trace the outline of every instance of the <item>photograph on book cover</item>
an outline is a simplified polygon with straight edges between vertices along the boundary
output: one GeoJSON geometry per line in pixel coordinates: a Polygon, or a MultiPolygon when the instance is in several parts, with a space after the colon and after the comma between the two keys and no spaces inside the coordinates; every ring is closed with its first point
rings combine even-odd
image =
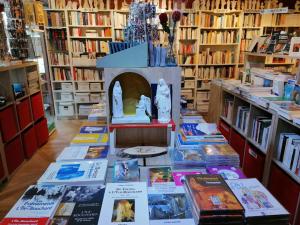
{"type": "Polygon", "coordinates": [[[133,199],[115,199],[114,202],[113,209],[113,213],[112,217],[111,222],[134,222],[135,220],[135,200],[133,199]]]}

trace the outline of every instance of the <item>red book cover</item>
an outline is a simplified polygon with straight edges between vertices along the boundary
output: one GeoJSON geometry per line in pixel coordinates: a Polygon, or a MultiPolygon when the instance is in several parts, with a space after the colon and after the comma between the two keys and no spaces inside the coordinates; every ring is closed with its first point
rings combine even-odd
{"type": "Polygon", "coordinates": [[[4,218],[0,224],[1,225],[48,225],[50,221],[49,218],[4,218]]]}
{"type": "Polygon", "coordinates": [[[196,206],[200,212],[201,216],[204,215],[229,214],[241,214],[244,210],[242,206],[225,182],[223,178],[219,175],[199,174],[201,175],[186,175],[186,184],[191,194],[192,199],[194,199],[196,206]]]}

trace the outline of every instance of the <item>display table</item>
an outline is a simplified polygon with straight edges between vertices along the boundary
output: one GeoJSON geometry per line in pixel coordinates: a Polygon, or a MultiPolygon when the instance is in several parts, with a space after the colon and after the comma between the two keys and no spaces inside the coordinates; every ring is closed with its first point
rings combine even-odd
{"type": "MultiPolygon", "coordinates": [[[[170,134],[170,138],[168,147],[172,147],[172,149],[175,145],[175,139],[176,125],[172,119],[169,123],[159,123],[157,119],[153,119],[150,124],[111,124],[109,125],[110,139],[110,146],[111,148],[115,148],[116,146],[116,134],[117,130],[122,129],[129,129],[127,130],[134,129],[142,130],[145,129],[154,129],[152,128],[159,129],[166,129],[167,131],[167,135],[170,134]]],[[[130,138],[130,132],[127,133],[126,137],[130,138]]]]}

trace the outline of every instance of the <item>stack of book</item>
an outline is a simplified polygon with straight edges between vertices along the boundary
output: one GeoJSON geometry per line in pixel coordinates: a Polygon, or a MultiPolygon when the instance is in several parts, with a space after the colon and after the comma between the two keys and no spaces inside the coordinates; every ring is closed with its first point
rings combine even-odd
{"type": "Polygon", "coordinates": [[[184,185],[186,192],[187,198],[190,202],[192,206],[192,210],[194,218],[196,224],[206,225],[207,224],[223,225],[226,224],[237,224],[242,225],[244,222],[244,211],[243,207],[238,200],[234,195],[224,180],[220,175],[187,175],[184,185]]]}
{"type": "Polygon", "coordinates": [[[217,166],[215,167],[207,167],[207,173],[210,174],[218,174],[222,176],[224,180],[238,179],[242,179],[246,178],[246,177],[242,171],[241,169],[235,167],[229,166],[217,166]]]}
{"type": "Polygon", "coordinates": [[[178,169],[194,167],[205,167],[206,163],[205,165],[204,155],[203,152],[201,148],[197,149],[173,149],[170,153],[171,162],[173,167],[173,168],[178,169]]]}
{"type": "Polygon", "coordinates": [[[275,225],[289,225],[289,214],[285,208],[273,197],[270,193],[258,180],[254,179],[243,179],[239,180],[227,180],[226,182],[229,186],[234,194],[244,207],[245,211],[246,225],[266,225],[270,224],[275,225]]]}
{"type": "Polygon", "coordinates": [[[250,112],[250,108],[247,106],[238,106],[237,116],[236,121],[236,128],[240,130],[241,132],[246,133],[246,132],[248,129],[249,120],[250,112]]]}
{"type": "Polygon", "coordinates": [[[212,144],[218,144],[227,143],[225,137],[221,134],[217,128],[216,124],[208,123],[203,123],[197,124],[193,123],[189,124],[185,123],[181,125],[181,127],[180,131],[178,135],[177,145],[179,149],[198,149],[199,145],[212,144]]]}
{"type": "Polygon", "coordinates": [[[224,166],[232,166],[238,168],[240,164],[240,160],[239,156],[231,146],[227,144],[218,144],[214,145],[206,145],[202,146],[207,167],[224,166]]]}
{"type": "Polygon", "coordinates": [[[272,119],[270,117],[264,116],[255,116],[253,120],[252,130],[251,137],[254,141],[258,143],[262,148],[262,149],[266,149],[268,143],[271,126],[272,119]]]}

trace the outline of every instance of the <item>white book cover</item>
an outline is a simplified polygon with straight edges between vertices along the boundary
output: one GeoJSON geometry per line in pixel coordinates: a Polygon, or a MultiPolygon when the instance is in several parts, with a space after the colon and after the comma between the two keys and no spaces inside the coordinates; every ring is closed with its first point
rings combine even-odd
{"type": "Polygon", "coordinates": [[[118,224],[119,225],[149,225],[148,201],[147,196],[147,186],[146,182],[130,182],[128,183],[108,183],[106,186],[100,217],[98,224],[101,225],[103,224],[108,225],[118,224]]]}
{"type": "Polygon", "coordinates": [[[31,185],[25,192],[22,196],[16,203],[6,216],[5,218],[51,218],[54,214],[60,202],[65,190],[65,185],[31,185]]]}
{"type": "Polygon", "coordinates": [[[73,160],[79,160],[84,159],[89,149],[89,146],[71,146],[64,148],[64,149],[61,154],[57,157],[56,161],[60,161],[73,160]]]}
{"type": "Polygon", "coordinates": [[[252,217],[263,216],[284,215],[288,215],[289,213],[271,194],[257,179],[241,179],[239,180],[226,180],[226,181],[230,188],[243,206],[245,210],[245,214],[246,218],[252,217]]]}
{"type": "Polygon", "coordinates": [[[182,186],[180,187],[170,188],[169,190],[165,190],[162,192],[152,187],[148,189],[148,195],[149,213],[150,225],[176,224],[177,225],[194,225],[194,219],[192,213],[191,208],[186,197],[184,188],[182,186]]]}
{"type": "Polygon", "coordinates": [[[38,183],[62,184],[74,185],[81,184],[89,184],[97,182],[98,183],[104,183],[106,175],[108,160],[105,159],[101,160],[94,160],[90,161],[88,160],[84,161],[62,162],[56,162],[50,164],[46,171],[38,181],[38,183]]]}

